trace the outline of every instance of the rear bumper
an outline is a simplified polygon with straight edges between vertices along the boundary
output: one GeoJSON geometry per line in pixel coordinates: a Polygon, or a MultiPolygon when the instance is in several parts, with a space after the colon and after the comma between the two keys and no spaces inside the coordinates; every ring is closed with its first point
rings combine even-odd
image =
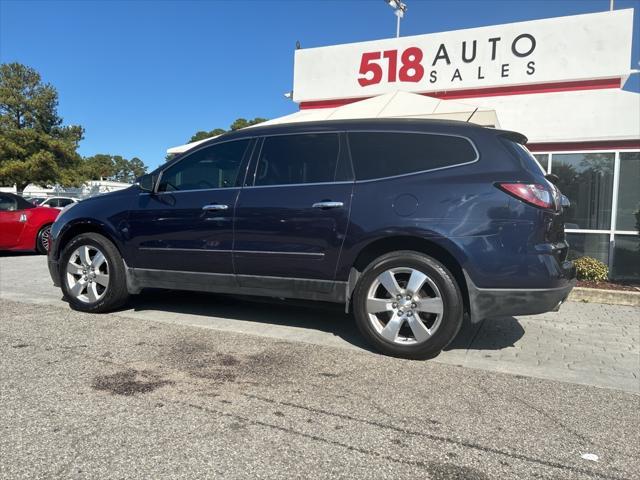
{"type": "Polygon", "coordinates": [[[563,274],[561,285],[552,288],[506,289],[502,288],[496,289],[477,287],[469,277],[465,274],[469,296],[469,311],[471,322],[475,323],[484,319],[497,317],[540,314],[551,311],[557,311],[562,303],[566,300],[576,283],[575,274],[575,268],[571,262],[563,262],[562,266],[563,274]]]}

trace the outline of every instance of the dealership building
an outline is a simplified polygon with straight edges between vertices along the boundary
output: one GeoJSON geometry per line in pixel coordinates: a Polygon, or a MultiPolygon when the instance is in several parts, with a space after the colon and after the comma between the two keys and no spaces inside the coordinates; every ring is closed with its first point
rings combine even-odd
{"type": "MultiPolygon", "coordinates": [[[[640,94],[623,90],[626,80],[635,72],[632,68],[633,9],[628,9],[421,35],[295,50],[293,97],[300,111],[268,122],[279,123],[352,118],[398,117],[456,119],[523,133],[529,138],[528,146],[545,170],[558,176],[560,190],[572,201],[566,216],[566,232],[573,256],[592,256],[608,264],[611,277],[640,280],[640,94]]],[[[187,146],[168,150],[177,153],[187,146]]]]}

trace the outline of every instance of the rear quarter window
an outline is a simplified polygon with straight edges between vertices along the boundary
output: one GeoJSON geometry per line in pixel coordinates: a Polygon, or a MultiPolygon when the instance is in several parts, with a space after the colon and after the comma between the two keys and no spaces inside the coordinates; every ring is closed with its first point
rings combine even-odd
{"type": "Polygon", "coordinates": [[[522,144],[507,138],[501,138],[502,143],[503,143],[515,158],[519,160],[525,169],[533,173],[545,175],[545,171],[538,161],[528,149],[522,144]]]}
{"type": "Polygon", "coordinates": [[[475,161],[478,157],[477,152],[470,140],[462,137],[438,134],[391,132],[350,132],[348,136],[352,159],[357,180],[365,180],[388,177],[459,165],[475,161]]]}

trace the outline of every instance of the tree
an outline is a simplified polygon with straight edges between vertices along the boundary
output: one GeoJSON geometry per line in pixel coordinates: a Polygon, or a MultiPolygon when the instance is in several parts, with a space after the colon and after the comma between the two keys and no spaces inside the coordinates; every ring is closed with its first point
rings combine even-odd
{"type": "Polygon", "coordinates": [[[196,142],[197,141],[216,136],[220,135],[227,132],[225,130],[220,128],[216,128],[208,132],[206,131],[199,131],[194,134],[191,138],[188,143],[196,142]]]}
{"type": "Polygon", "coordinates": [[[229,129],[233,131],[244,128],[261,123],[268,119],[257,117],[250,120],[248,120],[241,118],[236,119],[231,125],[229,129]]]}
{"type": "Polygon", "coordinates": [[[45,184],[58,183],[77,186],[80,179],[73,173],[80,166],[81,159],[77,152],[78,145],[83,137],[83,129],[79,126],[62,126],[62,118],[57,114],[58,94],[54,87],[43,82],[38,72],[27,66],[17,63],[0,64],[0,184],[16,184],[19,190],[23,190],[29,183],[33,182],[45,184]]]}
{"type": "MultiPolygon", "coordinates": [[[[227,133],[227,130],[220,128],[215,128],[214,130],[208,131],[201,130],[192,135],[187,143],[191,143],[217,136],[227,133]]],[[[257,117],[249,120],[242,118],[237,119],[229,126],[229,131],[234,131],[243,128],[261,123],[268,119],[257,117]]],[[[165,157],[165,161],[170,161],[176,154],[167,154],[165,157]]]]}
{"type": "MultiPolygon", "coordinates": [[[[227,130],[220,128],[216,128],[210,131],[206,131],[202,130],[197,132],[189,139],[188,143],[190,143],[220,135],[221,135],[227,132],[227,130]]],[[[248,120],[244,118],[238,118],[230,125],[229,130],[234,131],[243,128],[261,123],[268,119],[257,117],[256,118],[248,120]]]]}
{"type": "Polygon", "coordinates": [[[132,183],[138,177],[146,173],[147,168],[141,159],[134,157],[130,160],[118,155],[98,154],[83,159],[79,172],[81,177],[91,180],[101,180],[101,179],[128,183],[132,183]]]}

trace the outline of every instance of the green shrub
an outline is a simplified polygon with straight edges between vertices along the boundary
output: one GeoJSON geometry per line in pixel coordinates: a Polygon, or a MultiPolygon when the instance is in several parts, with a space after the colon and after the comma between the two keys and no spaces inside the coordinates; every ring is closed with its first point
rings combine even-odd
{"type": "Polygon", "coordinates": [[[578,280],[596,281],[596,282],[608,280],[608,269],[607,265],[600,261],[591,257],[584,256],[574,261],[574,265],[576,266],[578,280]]]}

